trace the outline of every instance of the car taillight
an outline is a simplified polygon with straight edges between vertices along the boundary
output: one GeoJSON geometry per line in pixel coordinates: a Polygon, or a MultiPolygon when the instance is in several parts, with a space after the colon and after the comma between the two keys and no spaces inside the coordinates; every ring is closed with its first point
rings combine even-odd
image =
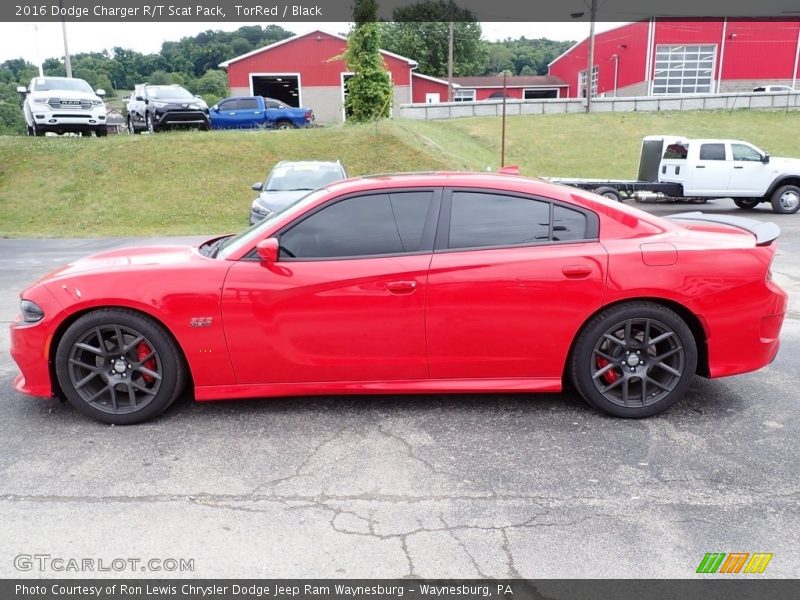
{"type": "Polygon", "coordinates": [[[314,115],[312,110],[307,110],[309,111],[306,111],[304,116],[306,121],[310,122],[314,120],[314,115]]]}

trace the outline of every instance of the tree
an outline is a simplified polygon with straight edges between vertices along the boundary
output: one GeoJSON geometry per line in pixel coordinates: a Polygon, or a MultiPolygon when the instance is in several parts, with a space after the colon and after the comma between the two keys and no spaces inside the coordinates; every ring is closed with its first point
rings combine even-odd
{"type": "Polygon", "coordinates": [[[451,0],[424,0],[416,4],[397,8],[392,12],[393,22],[381,23],[382,38],[385,49],[414,59],[419,63],[418,72],[444,78],[448,72],[449,20],[454,21],[454,55],[453,75],[458,76],[478,75],[484,71],[487,57],[487,49],[482,37],[482,28],[470,11],[459,7],[451,0]]]}
{"type": "Polygon", "coordinates": [[[380,52],[380,29],[376,22],[377,14],[376,0],[354,0],[353,12],[355,25],[348,38],[347,48],[344,57],[348,67],[354,74],[347,83],[347,94],[345,104],[345,110],[349,120],[357,122],[363,122],[389,116],[392,93],[392,86],[380,52]]]}

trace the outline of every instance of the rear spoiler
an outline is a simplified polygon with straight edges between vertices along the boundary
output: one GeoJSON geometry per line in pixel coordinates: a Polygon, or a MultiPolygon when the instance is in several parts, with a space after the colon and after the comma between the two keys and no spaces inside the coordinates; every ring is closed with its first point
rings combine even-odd
{"type": "Polygon", "coordinates": [[[755,236],[757,245],[768,245],[778,238],[781,232],[779,226],[771,222],[764,222],[749,218],[725,215],[716,215],[708,214],[698,211],[670,215],[668,219],[717,223],[732,226],[747,231],[755,236]]]}

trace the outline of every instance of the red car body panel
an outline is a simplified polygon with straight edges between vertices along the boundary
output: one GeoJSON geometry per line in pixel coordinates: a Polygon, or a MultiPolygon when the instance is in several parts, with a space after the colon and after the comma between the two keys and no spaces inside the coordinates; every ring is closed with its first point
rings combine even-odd
{"type": "Polygon", "coordinates": [[[187,360],[197,400],[334,393],[559,391],[571,345],[583,325],[602,307],[632,299],[655,299],[686,313],[696,322],[696,335],[707,350],[707,363],[698,367],[712,378],[755,370],[771,362],[779,348],[778,335],[787,306],[786,294],[767,277],[777,245],[756,246],[754,236],[738,228],[714,224],[681,225],[576,189],[510,175],[448,173],[377,177],[337,182],[311,199],[304,211],[347,194],[394,188],[479,188],[531,195],[588,209],[599,217],[598,240],[336,260],[262,262],[249,256],[257,242],[270,237],[298,216],[288,211],[259,229],[257,237],[222,260],[205,257],[194,247],[166,247],[116,250],[85,259],[45,277],[20,295],[43,308],[46,317],[34,325],[16,321],[11,328],[12,355],[22,372],[14,382],[18,390],[34,396],[52,396],[58,388],[50,373],[57,339],[75,316],[99,307],[121,307],[146,313],[161,322],[175,339],[187,360]]]}

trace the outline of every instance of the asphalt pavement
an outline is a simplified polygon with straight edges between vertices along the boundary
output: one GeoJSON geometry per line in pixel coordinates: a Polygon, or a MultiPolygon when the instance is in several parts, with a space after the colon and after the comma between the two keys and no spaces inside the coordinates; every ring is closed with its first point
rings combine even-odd
{"type": "MultiPolygon", "coordinates": [[[[111,427],[82,418],[68,404],[25,397],[10,388],[16,369],[8,354],[8,324],[17,312],[17,292],[39,276],[65,262],[102,249],[142,242],[134,239],[48,240],[0,240],[0,511],[0,577],[404,577],[691,577],[706,552],[768,552],[774,555],[763,577],[800,577],[798,366],[800,347],[800,215],[780,216],[763,205],[749,215],[778,222],[783,230],[773,276],[790,294],[790,312],[784,325],[782,350],[774,363],[757,373],[711,381],[696,377],[686,398],[667,413],[646,420],[621,420],[597,414],[574,393],[538,395],[457,395],[298,398],[197,404],[184,396],[160,419],[135,427],[111,427]],[[54,566],[55,559],[91,559],[94,571],[63,571],[54,566]],[[157,570],[167,559],[188,560],[184,570],[157,570]],[[119,570],[109,567],[114,559],[145,561],[119,570]]],[[[697,210],[743,215],[728,199],[702,205],[643,204],[639,207],[660,214],[697,210]]]]}

